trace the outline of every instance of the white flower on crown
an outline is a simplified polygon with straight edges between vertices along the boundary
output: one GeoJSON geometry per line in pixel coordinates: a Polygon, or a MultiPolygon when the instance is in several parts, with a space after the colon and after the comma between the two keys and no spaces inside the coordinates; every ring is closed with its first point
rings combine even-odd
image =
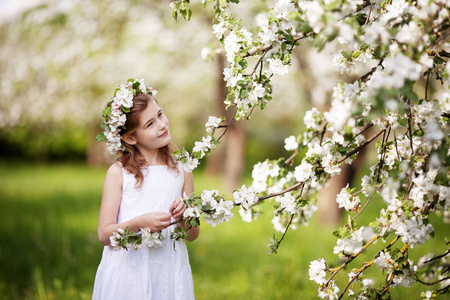
{"type": "Polygon", "coordinates": [[[133,97],[139,93],[155,96],[158,92],[151,87],[146,85],[143,79],[138,80],[130,78],[126,84],[121,84],[114,94],[103,114],[105,121],[102,125],[104,129],[97,137],[97,141],[105,141],[108,149],[113,154],[119,154],[125,150],[125,147],[121,139],[121,131],[126,122],[126,113],[128,113],[133,106],[133,97]]]}

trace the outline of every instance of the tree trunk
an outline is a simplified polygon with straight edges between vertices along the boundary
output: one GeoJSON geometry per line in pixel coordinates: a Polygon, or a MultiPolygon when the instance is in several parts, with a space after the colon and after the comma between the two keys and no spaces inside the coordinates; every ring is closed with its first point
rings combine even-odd
{"type": "MultiPolygon", "coordinates": [[[[221,139],[221,143],[217,147],[207,158],[206,170],[206,174],[216,176],[222,174],[224,175],[225,187],[229,191],[237,188],[241,181],[242,176],[245,163],[245,153],[246,131],[243,123],[233,121],[230,126],[225,136],[221,139]]],[[[226,109],[223,102],[227,95],[228,91],[226,83],[223,79],[223,70],[225,66],[225,58],[223,54],[218,54],[215,59],[217,70],[216,88],[215,109],[219,116],[225,116],[227,123],[233,114],[226,109]]],[[[219,135],[222,131],[218,130],[219,135]]]]}
{"type": "Polygon", "coordinates": [[[106,148],[105,143],[96,142],[95,139],[96,136],[100,130],[98,126],[96,126],[91,129],[89,136],[89,141],[86,156],[87,164],[93,166],[106,166],[112,164],[114,158],[108,152],[106,148]]]}

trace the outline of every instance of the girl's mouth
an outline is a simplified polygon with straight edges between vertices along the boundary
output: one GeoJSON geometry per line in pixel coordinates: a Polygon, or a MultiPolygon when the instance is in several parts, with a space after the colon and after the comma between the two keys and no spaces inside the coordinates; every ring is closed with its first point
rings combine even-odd
{"type": "Polygon", "coordinates": [[[160,135],[157,137],[163,137],[168,135],[168,130],[165,131],[160,135]]]}

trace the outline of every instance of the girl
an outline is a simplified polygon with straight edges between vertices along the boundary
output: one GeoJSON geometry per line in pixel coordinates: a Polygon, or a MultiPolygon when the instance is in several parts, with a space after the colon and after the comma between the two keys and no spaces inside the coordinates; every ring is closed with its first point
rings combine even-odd
{"type": "MultiPolygon", "coordinates": [[[[93,299],[134,299],[195,299],[191,271],[186,246],[183,240],[176,242],[176,248],[170,245],[153,249],[143,244],[139,250],[131,249],[127,251],[123,249],[116,251],[110,245],[110,238],[116,230],[129,228],[130,231],[137,232],[142,228],[149,228],[153,232],[161,232],[168,244],[175,226],[184,227],[184,222],[179,222],[175,225],[170,224],[182,217],[187,206],[179,199],[184,193],[191,194],[194,189],[192,173],[184,173],[171,155],[169,124],[168,120],[154,98],[156,91],[146,86],[143,80],[131,80],[126,84],[121,85],[103,113],[106,121],[103,125],[107,130],[99,135],[100,140],[104,140],[110,150],[121,154],[117,161],[107,171],[104,184],[98,226],[98,236],[101,243],[105,245],[102,258],[96,274],[93,295],[93,299]]],[[[194,241],[199,236],[199,227],[188,230],[188,241],[194,241]]]]}

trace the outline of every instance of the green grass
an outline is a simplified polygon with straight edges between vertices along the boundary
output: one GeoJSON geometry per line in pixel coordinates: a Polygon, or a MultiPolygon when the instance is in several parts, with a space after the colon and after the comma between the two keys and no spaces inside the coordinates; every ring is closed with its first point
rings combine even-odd
{"type": "MultiPolygon", "coordinates": [[[[96,270],[101,257],[102,246],[97,240],[96,230],[103,180],[107,168],[92,168],[79,164],[35,165],[0,162],[0,294],[2,299],[90,299],[96,270]]],[[[273,233],[270,213],[262,214],[257,222],[248,224],[241,221],[237,211],[230,222],[214,227],[202,223],[201,236],[194,242],[188,244],[196,294],[197,299],[317,299],[317,285],[308,279],[309,261],[322,257],[327,258],[327,263],[337,265],[340,261],[331,253],[337,239],[331,233],[331,229],[320,226],[314,217],[310,225],[288,233],[277,254],[267,255],[267,245],[273,233]]],[[[443,238],[449,227],[437,221],[436,237],[422,247],[418,246],[409,253],[413,260],[428,252],[445,252],[443,238]]],[[[201,175],[196,175],[196,191],[200,193],[204,189],[221,189],[221,180],[201,175]]],[[[416,283],[411,289],[392,289],[393,299],[421,299],[418,295],[422,287],[416,283]]],[[[380,273],[375,266],[369,273],[382,283],[380,273]]],[[[344,272],[338,279],[340,286],[348,280],[344,272]]],[[[373,253],[381,248],[380,243],[368,252],[373,253]]],[[[359,259],[353,267],[360,266],[364,259],[359,259]]],[[[270,211],[270,204],[266,203],[264,211],[270,211]]],[[[374,216],[377,210],[363,213],[374,216]]]]}

